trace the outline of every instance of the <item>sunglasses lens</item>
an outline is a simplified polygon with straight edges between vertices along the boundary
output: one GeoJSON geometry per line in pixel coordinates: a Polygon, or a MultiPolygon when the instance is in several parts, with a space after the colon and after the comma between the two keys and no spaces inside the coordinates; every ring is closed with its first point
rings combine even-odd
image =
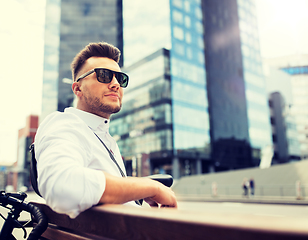
{"type": "Polygon", "coordinates": [[[123,88],[127,87],[128,83],[128,79],[127,75],[126,75],[123,73],[116,73],[115,75],[117,80],[118,80],[119,83],[121,87],[125,87],[123,88]]]}
{"type": "Polygon", "coordinates": [[[97,72],[96,71],[98,81],[104,83],[110,83],[112,80],[113,76],[113,72],[107,69],[98,69],[97,72]]]}
{"type": "Polygon", "coordinates": [[[121,87],[126,88],[128,84],[128,77],[126,74],[117,72],[114,72],[108,69],[96,69],[97,79],[99,82],[104,83],[109,83],[112,81],[114,74],[121,87]]]}

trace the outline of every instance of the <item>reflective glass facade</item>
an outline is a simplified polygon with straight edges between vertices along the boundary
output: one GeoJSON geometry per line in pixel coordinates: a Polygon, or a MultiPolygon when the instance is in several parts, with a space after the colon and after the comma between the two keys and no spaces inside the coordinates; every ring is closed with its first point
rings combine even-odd
{"type": "Polygon", "coordinates": [[[46,16],[45,25],[44,48],[44,67],[43,78],[42,101],[42,110],[40,120],[44,119],[48,114],[56,110],[58,106],[58,96],[59,58],[60,34],[60,28],[61,0],[46,0],[46,16]]]}
{"type": "Polygon", "coordinates": [[[212,157],[216,170],[225,170],[235,168],[242,168],[257,165],[260,160],[260,150],[264,147],[271,144],[271,135],[269,111],[267,104],[267,96],[265,82],[262,71],[262,64],[260,54],[254,1],[226,0],[217,1],[215,0],[203,0],[202,5],[204,18],[206,54],[207,84],[209,104],[209,108],[211,131],[211,137],[213,150],[212,157]]]}
{"type": "Polygon", "coordinates": [[[167,0],[150,1],[128,0],[123,2],[124,16],[124,52],[125,58],[124,69],[130,76],[129,86],[125,92],[123,107],[120,113],[116,114],[111,122],[111,132],[120,135],[119,146],[124,157],[128,160],[141,153],[149,153],[150,165],[153,173],[157,167],[160,171],[167,168],[170,174],[176,168],[174,177],[201,172],[201,160],[209,159],[210,145],[208,107],[206,88],[206,78],[203,36],[201,1],[167,0]]]}
{"type": "Polygon", "coordinates": [[[172,107],[174,143],[174,152],[200,149],[197,151],[208,153],[210,140],[209,129],[209,118],[207,110],[208,106],[206,84],[205,58],[204,54],[202,14],[201,5],[201,1],[186,1],[170,0],[172,50],[170,54],[171,72],[171,85],[172,107]]]}
{"type": "Polygon", "coordinates": [[[237,0],[238,8],[239,24],[241,43],[241,50],[243,58],[243,75],[245,83],[245,90],[247,102],[250,144],[254,148],[262,148],[272,144],[270,135],[271,131],[269,117],[269,110],[267,104],[267,97],[265,81],[262,69],[262,63],[260,54],[258,33],[255,4],[255,0],[237,0]]]}
{"type": "MultiPolygon", "coordinates": [[[[103,0],[99,1],[91,0],[46,0],[46,16],[45,51],[44,62],[43,105],[41,121],[47,114],[56,110],[62,111],[67,107],[71,105],[74,97],[71,89],[71,85],[66,83],[63,79],[71,79],[70,64],[77,53],[90,42],[96,42],[105,41],[118,47],[121,51],[123,50],[122,13],[122,0],[103,0]]],[[[123,56],[120,63],[122,66],[123,56]]]]}
{"type": "Polygon", "coordinates": [[[306,74],[301,74],[299,75],[293,75],[292,78],[292,90],[294,98],[293,105],[291,109],[291,113],[295,118],[297,124],[297,128],[300,135],[299,138],[300,143],[301,155],[302,159],[308,159],[308,75],[306,74]]]}
{"type": "Polygon", "coordinates": [[[308,66],[299,66],[297,67],[292,67],[282,68],[282,70],[290,74],[291,75],[306,74],[308,74],[308,66]]]}
{"type": "Polygon", "coordinates": [[[291,161],[295,159],[298,160],[301,158],[301,152],[300,147],[301,149],[300,143],[298,137],[297,125],[294,116],[290,115],[289,111],[288,113],[287,111],[286,122],[288,145],[289,157],[291,161]]]}
{"type": "Polygon", "coordinates": [[[287,145],[288,153],[287,161],[294,161],[300,159],[301,154],[300,149],[299,138],[298,140],[299,135],[297,129],[295,118],[291,115],[291,110],[293,106],[293,99],[291,79],[291,75],[281,70],[272,67],[268,67],[265,61],[264,63],[266,67],[264,71],[266,75],[266,82],[268,94],[272,99],[269,99],[269,103],[271,118],[272,132],[273,136],[272,136],[274,148],[274,159],[271,161],[274,163],[278,163],[284,161],[279,159],[282,157],[279,153],[280,149],[283,149],[284,152],[286,148],[278,148],[275,146],[279,140],[279,136],[285,132],[286,132],[287,145]],[[277,116],[280,123],[280,127],[276,124],[276,120],[277,116]],[[280,93],[282,95],[278,97],[280,93]]]}
{"type": "Polygon", "coordinates": [[[110,128],[110,132],[118,141],[118,145],[125,160],[130,160],[134,156],[142,153],[151,154],[155,152],[167,152],[172,150],[172,128],[171,107],[169,59],[169,51],[162,49],[147,57],[147,61],[139,62],[132,66],[122,70],[129,73],[130,78],[129,87],[124,92],[124,99],[122,109],[119,113],[113,115],[110,128]]]}
{"type": "Polygon", "coordinates": [[[288,73],[290,77],[291,81],[291,85],[290,89],[292,92],[293,100],[292,105],[290,109],[290,114],[296,123],[297,129],[299,135],[298,139],[301,153],[301,159],[308,159],[308,95],[308,71],[307,73],[308,65],[308,54],[295,54],[292,55],[270,59],[266,59],[266,63],[271,66],[284,71],[288,73]]]}

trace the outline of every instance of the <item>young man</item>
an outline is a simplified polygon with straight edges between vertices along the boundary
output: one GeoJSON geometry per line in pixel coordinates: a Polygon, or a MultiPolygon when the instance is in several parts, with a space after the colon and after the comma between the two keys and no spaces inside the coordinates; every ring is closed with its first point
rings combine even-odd
{"type": "Polygon", "coordinates": [[[38,129],[35,139],[35,152],[37,161],[38,179],[39,190],[46,202],[54,211],[67,214],[73,218],[83,211],[99,203],[109,203],[124,204],[136,206],[135,200],[144,199],[152,206],[177,207],[175,195],[169,188],[153,180],[141,178],[125,177],[125,168],[116,142],[108,133],[110,115],[121,110],[123,94],[123,89],[128,83],[128,76],[121,72],[119,65],[120,51],[115,47],[106,43],[91,43],[77,54],[71,65],[73,78],[72,89],[77,98],[77,108],[66,108],[64,113],[56,112],[46,117],[38,129]]]}

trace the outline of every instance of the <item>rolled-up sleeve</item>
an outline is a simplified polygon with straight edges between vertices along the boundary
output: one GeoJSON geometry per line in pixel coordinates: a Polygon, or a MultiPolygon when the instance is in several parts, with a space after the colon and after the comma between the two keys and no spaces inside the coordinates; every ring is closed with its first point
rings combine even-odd
{"type": "Polygon", "coordinates": [[[92,169],[88,167],[88,162],[92,154],[90,142],[85,139],[88,129],[82,121],[73,116],[69,116],[59,113],[52,115],[42,123],[37,133],[35,140],[35,151],[37,160],[38,178],[38,184],[39,190],[49,206],[55,211],[59,213],[65,213],[74,219],[81,212],[97,204],[104,192],[106,183],[105,176],[102,170],[92,169]]]}

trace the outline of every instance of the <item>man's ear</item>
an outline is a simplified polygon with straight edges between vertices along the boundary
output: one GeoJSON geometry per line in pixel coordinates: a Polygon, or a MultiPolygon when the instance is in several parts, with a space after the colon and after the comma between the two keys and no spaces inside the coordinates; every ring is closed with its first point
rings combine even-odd
{"type": "Polygon", "coordinates": [[[72,89],[74,93],[77,97],[81,97],[82,96],[82,92],[80,87],[80,83],[78,82],[74,82],[72,85],[72,89]]]}

